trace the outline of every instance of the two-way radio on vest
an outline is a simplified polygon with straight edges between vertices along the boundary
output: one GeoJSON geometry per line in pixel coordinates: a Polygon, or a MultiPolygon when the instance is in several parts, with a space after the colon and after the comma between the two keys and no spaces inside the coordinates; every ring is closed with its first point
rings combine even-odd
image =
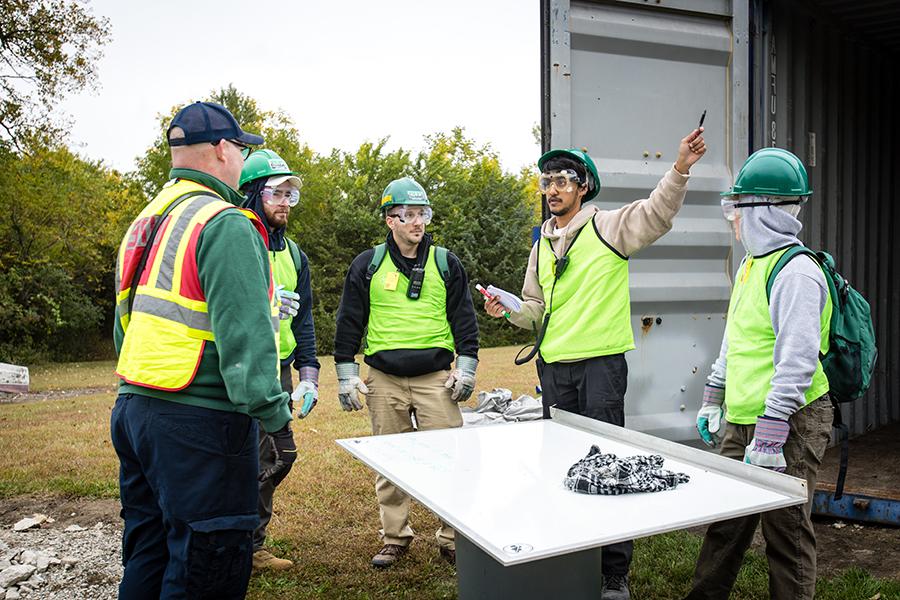
{"type": "MultiPolygon", "coordinates": [[[[562,257],[558,257],[554,264],[554,277],[550,295],[550,300],[540,329],[536,333],[536,338],[531,350],[526,356],[521,357],[521,353],[530,346],[523,347],[517,355],[514,361],[516,365],[523,365],[529,362],[537,355],[549,324],[553,306],[553,298],[556,284],[566,269],[570,261],[568,253],[574,245],[581,233],[586,228],[583,225],[576,233],[572,241],[566,249],[562,257]]],[[[537,251],[539,255],[540,249],[541,239],[539,238],[537,251]]],[[[539,256],[537,262],[539,266],[539,256]]]]}

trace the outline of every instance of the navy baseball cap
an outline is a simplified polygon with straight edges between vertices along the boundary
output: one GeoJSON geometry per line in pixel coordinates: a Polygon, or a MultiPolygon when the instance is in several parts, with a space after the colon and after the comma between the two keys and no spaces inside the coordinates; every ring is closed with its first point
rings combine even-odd
{"type": "Polygon", "coordinates": [[[182,146],[208,142],[217,142],[221,140],[235,140],[247,145],[260,145],[264,144],[264,139],[260,136],[244,132],[234,117],[224,106],[209,102],[196,102],[181,109],[175,116],[170,124],[166,135],[169,146],[182,146]],[[184,132],[184,138],[169,139],[170,131],[176,127],[181,128],[184,132]]]}

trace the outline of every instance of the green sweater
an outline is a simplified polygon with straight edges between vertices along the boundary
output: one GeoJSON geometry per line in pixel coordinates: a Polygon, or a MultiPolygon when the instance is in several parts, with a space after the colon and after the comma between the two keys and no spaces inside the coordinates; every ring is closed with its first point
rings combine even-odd
{"type": "MultiPolygon", "coordinates": [[[[276,368],[279,362],[267,296],[270,268],[265,243],[251,222],[237,211],[224,211],[211,218],[202,231],[197,243],[197,260],[200,283],[205,295],[215,341],[206,343],[195,378],[188,387],[178,392],[167,392],[130,384],[120,380],[119,393],[134,393],[170,401],[217,410],[242,413],[258,419],[267,432],[277,431],[291,420],[287,394],[282,391],[276,368]]],[[[169,177],[188,179],[209,187],[226,200],[234,203],[242,197],[221,181],[207,174],[185,169],[173,169],[169,177]]],[[[124,334],[116,314],[114,336],[116,351],[120,351],[124,334]]]]}

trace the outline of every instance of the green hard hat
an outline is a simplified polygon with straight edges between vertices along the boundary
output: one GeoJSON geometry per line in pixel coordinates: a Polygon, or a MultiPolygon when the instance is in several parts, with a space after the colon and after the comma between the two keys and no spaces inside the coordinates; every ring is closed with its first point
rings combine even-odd
{"type": "Polygon", "coordinates": [[[278,182],[289,181],[298,188],[303,184],[298,175],[291,171],[286,162],[274,151],[267,149],[252,152],[244,162],[239,183],[240,188],[246,183],[262,178],[268,178],[276,176],[285,176],[283,180],[278,182]]]}
{"type": "Polygon", "coordinates": [[[585,203],[598,195],[601,185],[601,183],[595,163],[587,153],[586,149],[574,149],[556,149],[548,151],[541,156],[538,161],[538,168],[542,170],[545,162],[550,159],[557,156],[565,156],[583,164],[591,176],[592,180],[589,185],[588,190],[583,199],[585,203]]]}
{"type": "Polygon", "coordinates": [[[787,150],[771,147],[758,150],[749,156],[738,173],[732,189],[720,194],[724,196],[735,195],[796,196],[807,196],[812,194],[806,170],[803,164],[797,156],[787,150]]]}
{"type": "Polygon", "coordinates": [[[404,177],[390,182],[383,192],[381,198],[380,207],[382,211],[386,210],[389,206],[406,205],[420,205],[431,206],[424,188],[420,184],[410,177],[404,177]]]}

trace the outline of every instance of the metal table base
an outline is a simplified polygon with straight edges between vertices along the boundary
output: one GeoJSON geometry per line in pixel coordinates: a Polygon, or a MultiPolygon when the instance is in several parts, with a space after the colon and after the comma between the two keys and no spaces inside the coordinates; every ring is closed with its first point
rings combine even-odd
{"type": "Polygon", "coordinates": [[[595,600],[599,598],[601,587],[601,548],[595,548],[509,566],[505,566],[457,531],[455,536],[458,586],[458,596],[460,600],[543,600],[549,598],[564,598],[568,600],[595,600]]]}

